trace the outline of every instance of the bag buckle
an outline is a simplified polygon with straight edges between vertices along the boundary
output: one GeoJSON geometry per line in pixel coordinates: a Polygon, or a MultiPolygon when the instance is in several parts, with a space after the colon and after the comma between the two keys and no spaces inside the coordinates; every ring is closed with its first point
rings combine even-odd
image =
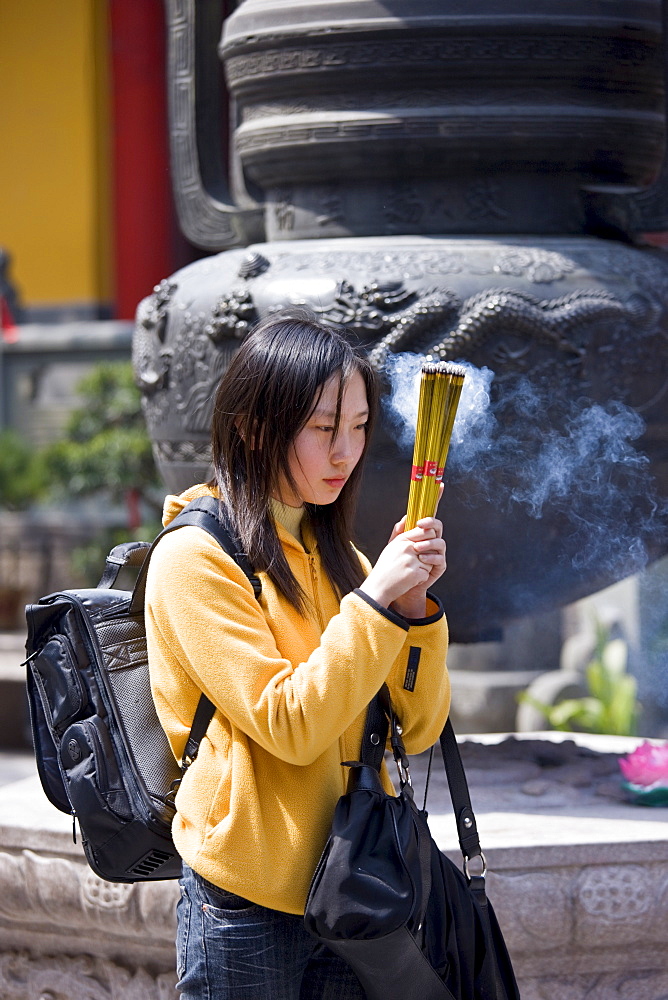
{"type": "Polygon", "coordinates": [[[469,861],[473,860],[475,857],[479,858],[483,869],[477,873],[477,877],[480,877],[484,879],[487,873],[487,865],[484,853],[481,850],[480,854],[472,857],[466,856],[464,858],[464,871],[466,878],[470,881],[473,876],[469,870],[469,861]]]}
{"type": "Polygon", "coordinates": [[[175,809],[175,799],[181,783],[181,778],[177,778],[171,782],[169,790],[164,797],[164,801],[168,804],[172,805],[175,809]]]}
{"type": "Polygon", "coordinates": [[[406,785],[412,788],[412,780],[407,759],[395,755],[395,762],[397,767],[400,783],[402,788],[406,785]]]}

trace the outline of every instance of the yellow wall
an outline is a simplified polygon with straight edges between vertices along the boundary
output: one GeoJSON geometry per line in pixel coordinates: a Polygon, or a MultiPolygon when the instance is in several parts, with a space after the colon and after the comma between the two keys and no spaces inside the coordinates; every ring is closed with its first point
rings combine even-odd
{"type": "Polygon", "coordinates": [[[24,305],[36,307],[71,304],[92,305],[110,300],[109,134],[108,129],[107,5],[105,0],[0,0],[0,243],[13,258],[11,273],[24,305]]]}

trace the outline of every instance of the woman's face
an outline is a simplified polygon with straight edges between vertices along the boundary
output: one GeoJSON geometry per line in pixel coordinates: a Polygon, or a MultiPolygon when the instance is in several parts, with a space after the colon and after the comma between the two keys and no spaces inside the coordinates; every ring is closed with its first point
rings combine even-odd
{"type": "Polygon", "coordinates": [[[322,505],[334,502],[361,457],[366,442],[366,425],[369,414],[365,384],[362,375],[356,371],[348,380],[343,393],[338,431],[334,438],[339,378],[335,375],[326,383],[315,408],[305,425],[295,438],[289,453],[289,466],[296,489],[283,480],[279,485],[280,495],[275,498],[290,506],[300,507],[304,502],[322,505]]]}

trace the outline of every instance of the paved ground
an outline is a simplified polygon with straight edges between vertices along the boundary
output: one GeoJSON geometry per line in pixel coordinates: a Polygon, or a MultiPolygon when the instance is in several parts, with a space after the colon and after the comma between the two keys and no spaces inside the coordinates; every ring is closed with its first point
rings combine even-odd
{"type": "Polygon", "coordinates": [[[25,668],[20,665],[25,656],[25,632],[16,631],[0,633],[0,786],[31,776],[35,773],[35,763],[30,747],[25,691],[25,668]],[[7,749],[8,747],[17,748],[25,745],[25,749],[7,749]]]}

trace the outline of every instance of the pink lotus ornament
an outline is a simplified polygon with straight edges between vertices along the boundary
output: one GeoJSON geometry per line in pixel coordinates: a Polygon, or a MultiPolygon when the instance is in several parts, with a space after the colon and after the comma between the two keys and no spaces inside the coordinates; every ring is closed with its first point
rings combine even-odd
{"type": "Polygon", "coordinates": [[[620,769],[625,780],[624,785],[637,801],[642,804],[662,806],[668,805],[668,743],[654,744],[646,741],[629,754],[619,760],[620,769]]]}

